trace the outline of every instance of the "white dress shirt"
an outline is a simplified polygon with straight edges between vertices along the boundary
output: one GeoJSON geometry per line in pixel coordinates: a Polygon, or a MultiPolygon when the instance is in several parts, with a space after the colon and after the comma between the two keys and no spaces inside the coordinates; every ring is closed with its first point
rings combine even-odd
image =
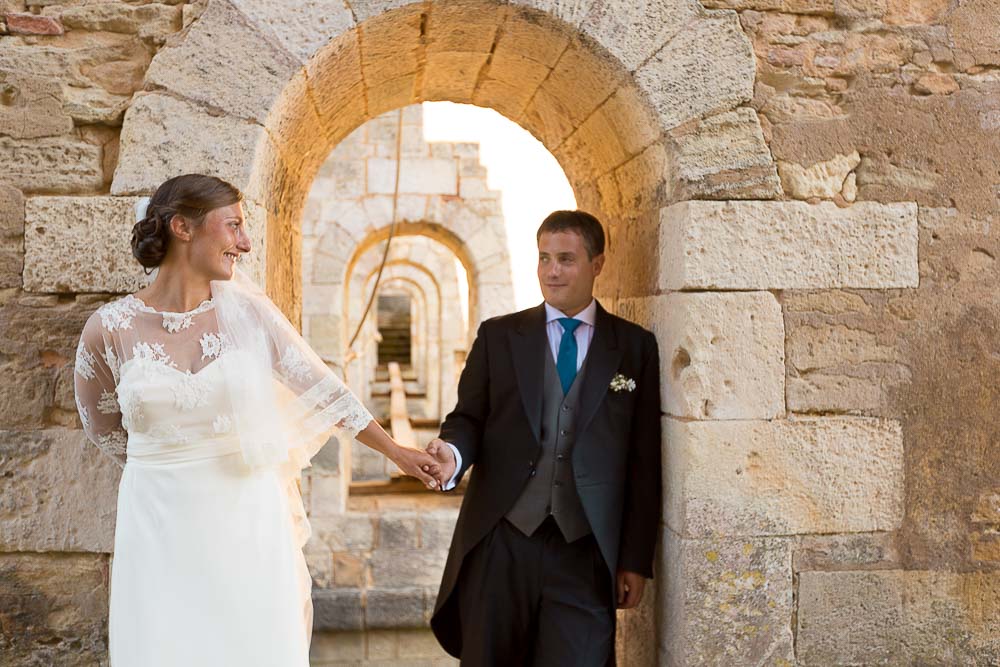
{"type": "MultiPolygon", "coordinates": [[[[593,338],[596,313],[596,300],[592,299],[588,306],[572,318],[581,322],[573,333],[577,343],[577,354],[576,371],[580,370],[593,338]]],[[[546,331],[550,349],[555,363],[558,363],[558,351],[564,331],[559,319],[567,316],[563,312],[545,302],[546,324],[546,331]]],[[[443,490],[452,490],[455,486],[457,477],[462,465],[462,459],[458,449],[452,443],[447,443],[452,450],[455,457],[456,465],[455,472],[449,481],[444,485],[443,490]]]]}

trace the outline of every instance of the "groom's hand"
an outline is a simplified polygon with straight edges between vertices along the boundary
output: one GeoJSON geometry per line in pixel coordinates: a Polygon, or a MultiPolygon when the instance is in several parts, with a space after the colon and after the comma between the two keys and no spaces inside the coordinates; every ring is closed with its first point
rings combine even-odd
{"type": "Polygon", "coordinates": [[[617,607],[620,609],[631,609],[638,605],[642,596],[645,584],[645,578],[641,575],[634,572],[619,570],[617,574],[617,607]]]}
{"type": "Polygon", "coordinates": [[[426,448],[426,452],[435,458],[439,465],[440,469],[440,488],[443,490],[454,474],[456,469],[456,462],[454,453],[451,447],[444,441],[439,438],[435,438],[430,442],[426,448]]]}

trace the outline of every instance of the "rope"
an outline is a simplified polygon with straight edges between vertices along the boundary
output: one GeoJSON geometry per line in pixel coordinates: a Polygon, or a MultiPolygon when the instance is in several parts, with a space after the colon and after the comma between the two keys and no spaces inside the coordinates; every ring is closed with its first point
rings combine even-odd
{"type": "Polygon", "coordinates": [[[349,342],[347,348],[349,352],[357,339],[370,311],[379,287],[384,267],[386,263],[392,240],[394,236],[397,222],[397,212],[401,165],[401,153],[403,117],[403,109],[400,108],[398,118],[396,148],[395,182],[392,203],[391,224],[388,237],[385,243],[385,247],[375,281],[363,312],[356,329],[349,342]]]}

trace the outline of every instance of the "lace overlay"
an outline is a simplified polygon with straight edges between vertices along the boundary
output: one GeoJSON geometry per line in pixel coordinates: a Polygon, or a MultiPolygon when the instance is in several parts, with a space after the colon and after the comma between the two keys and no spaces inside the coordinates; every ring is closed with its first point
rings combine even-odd
{"type": "Polygon", "coordinates": [[[81,424],[90,441],[121,465],[138,453],[129,450],[140,443],[192,444],[222,438],[236,438],[248,464],[283,461],[273,453],[252,459],[276,442],[290,450],[284,459],[304,466],[336,428],[355,435],[372,421],[372,416],[326,365],[322,363],[264,295],[245,290],[236,292],[230,304],[239,324],[236,330],[223,326],[228,321],[222,316],[213,281],[213,296],[191,311],[175,313],[157,311],[132,294],[101,306],[89,319],[80,338],[74,365],[76,400],[81,424]],[[284,385],[281,401],[254,400],[268,384],[284,385]],[[299,445],[302,452],[290,452],[299,445]]]}

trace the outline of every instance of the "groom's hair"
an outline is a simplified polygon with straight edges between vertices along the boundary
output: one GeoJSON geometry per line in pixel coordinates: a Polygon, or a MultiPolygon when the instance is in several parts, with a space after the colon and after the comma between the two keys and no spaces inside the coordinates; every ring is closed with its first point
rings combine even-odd
{"type": "Polygon", "coordinates": [[[580,235],[590,260],[598,255],[603,254],[605,245],[605,235],[601,224],[597,218],[586,212],[579,210],[557,210],[548,215],[541,224],[536,234],[536,241],[538,241],[543,233],[548,233],[572,231],[580,235]]]}

